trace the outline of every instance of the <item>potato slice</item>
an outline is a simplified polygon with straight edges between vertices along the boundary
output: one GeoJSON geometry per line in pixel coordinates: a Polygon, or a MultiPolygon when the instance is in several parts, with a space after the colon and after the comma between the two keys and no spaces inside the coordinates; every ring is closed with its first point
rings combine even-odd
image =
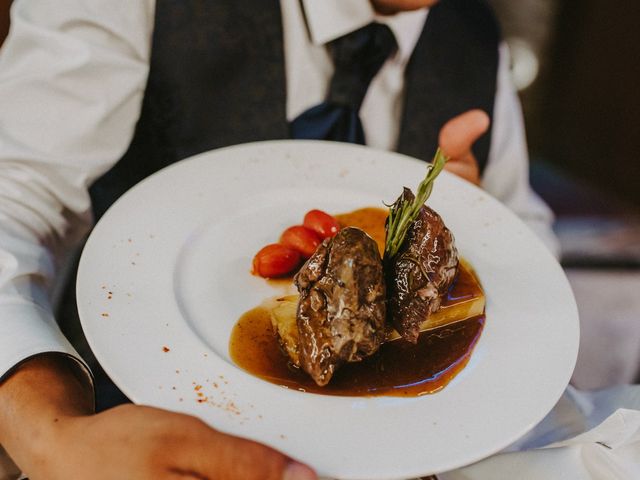
{"type": "Polygon", "coordinates": [[[293,364],[299,367],[299,349],[298,330],[296,320],[297,309],[299,294],[276,297],[268,300],[264,304],[265,308],[269,311],[273,330],[278,340],[281,347],[289,357],[293,364]]]}

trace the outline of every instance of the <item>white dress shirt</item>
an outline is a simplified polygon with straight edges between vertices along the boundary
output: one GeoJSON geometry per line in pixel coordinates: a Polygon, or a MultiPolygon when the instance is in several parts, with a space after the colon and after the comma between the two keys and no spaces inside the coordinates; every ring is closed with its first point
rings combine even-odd
{"type": "MultiPolygon", "coordinates": [[[[92,225],[88,186],[115,164],[129,145],[140,110],[149,67],[155,0],[107,0],[15,0],[11,13],[11,31],[0,53],[0,267],[0,377],[26,357],[43,352],[63,352],[78,358],[73,348],[60,333],[51,313],[50,294],[56,273],[68,250],[79,243],[92,225]]],[[[399,48],[373,81],[360,111],[366,136],[374,148],[394,149],[398,138],[403,90],[403,72],[429,12],[425,9],[389,17],[376,17],[368,0],[293,0],[281,0],[285,42],[288,120],[323,100],[333,68],[324,43],[370,22],[375,18],[388,24],[396,36],[399,48]]],[[[551,212],[529,189],[527,152],[519,103],[509,80],[507,51],[502,47],[489,162],[483,178],[483,187],[511,208],[553,248],[553,237],[550,230],[551,212]]]]}

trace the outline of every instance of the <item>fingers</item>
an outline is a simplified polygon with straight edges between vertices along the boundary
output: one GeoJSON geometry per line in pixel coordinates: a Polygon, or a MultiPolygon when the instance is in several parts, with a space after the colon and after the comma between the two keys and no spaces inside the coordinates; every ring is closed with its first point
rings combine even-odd
{"type": "Polygon", "coordinates": [[[439,145],[445,155],[449,157],[445,169],[475,184],[480,184],[480,178],[478,164],[472,152],[472,147],[476,140],[488,130],[490,122],[488,115],[484,111],[475,109],[461,114],[448,121],[442,128],[439,135],[439,145]]]}
{"type": "Polygon", "coordinates": [[[490,121],[488,116],[484,111],[476,109],[468,111],[455,117],[447,122],[442,128],[439,135],[439,144],[445,154],[453,159],[466,156],[471,153],[471,149],[476,140],[488,130],[490,121]]]}
{"type": "Polygon", "coordinates": [[[200,422],[197,430],[183,450],[178,462],[185,467],[183,471],[176,470],[172,473],[192,474],[194,478],[201,478],[193,474],[197,472],[203,478],[214,478],[218,480],[316,480],[318,476],[308,467],[295,462],[283,454],[268,447],[252,441],[230,436],[214,430],[200,422]]]}
{"type": "Polygon", "coordinates": [[[307,466],[296,462],[290,462],[287,466],[284,472],[282,479],[285,480],[317,480],[317,476],[314,471],[307,466]]]}
{"type": "Polygon", "coordinates": [[[445,164],[444,169],[453,174],[475,185],[480,185],[480,172],[477,163],[474,158],[469,158],[465,159],[451,160],[445,164]]]}

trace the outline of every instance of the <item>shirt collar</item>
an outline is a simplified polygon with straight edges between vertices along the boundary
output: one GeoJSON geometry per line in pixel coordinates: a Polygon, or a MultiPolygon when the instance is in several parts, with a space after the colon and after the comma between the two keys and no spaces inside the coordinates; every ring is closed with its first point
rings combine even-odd
{"type": "Polygon", "coordinates": [[[319,45],[323,45],[337,38],[360,28],[374,21],[387,24],[394,34],[398,45],[398,54],[399,60],[406,60],[410,57],[422,31],[428,12],[427,8],[400,13],[390,16],[377,15],[369,0],[302,0],[303,6],[312,43],[319,45]]]}

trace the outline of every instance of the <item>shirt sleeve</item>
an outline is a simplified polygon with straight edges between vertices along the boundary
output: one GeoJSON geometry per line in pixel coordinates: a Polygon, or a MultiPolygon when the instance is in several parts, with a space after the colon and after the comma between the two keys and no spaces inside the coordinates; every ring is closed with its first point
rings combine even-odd
{"type": "Polygon", "coordinates": [[[43,352],[62,352],[80,360],[73,348],[61,333],[52,315],[50,297],[57,273],[66,255],[86,234],[92,223],[88,186],[112,166],[125,151],[131,139],[140,110],[147,74],[155,3],[151,1],[111,0],[84,1],[80,0],[15,0],[11,10],[11,29],[0,53],[0,202],[0,378],[25,359],[43,352]]]}
{"type": "Polygon", "coordinates": [[[510,55],[506,43],[501,43],[500,48],[500,61],[497,82],[497,90],[494,109],[492,138],[488,162],[482,178],[482,187],[516,213],[538,236],[555,256],[559,257],[559,243],[551,228],[554,218],[553,214],[549,208],[532,189],[529,182],[529,162],[523,117],[519,100],[510,78],[510,55]]]}

